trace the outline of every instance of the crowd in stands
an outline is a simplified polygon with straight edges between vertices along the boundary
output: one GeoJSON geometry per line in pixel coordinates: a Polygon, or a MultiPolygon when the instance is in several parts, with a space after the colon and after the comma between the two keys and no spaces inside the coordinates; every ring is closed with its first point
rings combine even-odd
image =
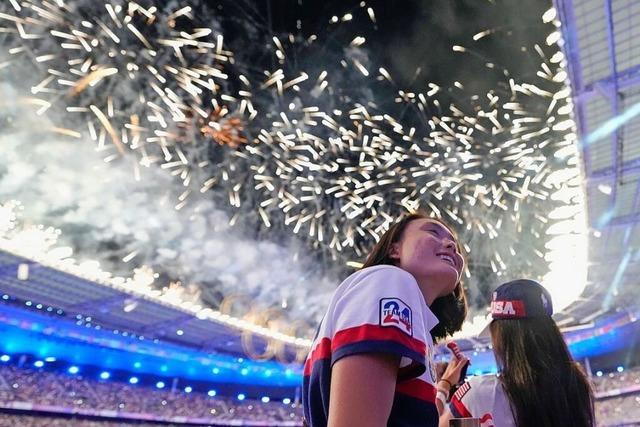
{"type": "MultiPolygon", "coordinates": [[[[265,403],[253,400],[238,401],[234,399],[217,396],[211,397],[203,393],[162,390],[139,385],[130,385],[114,381],[100,381],[84,378],[79,375],[71,376],[45,371],[39,371],[7,365],[0,365],[0,407],[9,402],[22,402],[66,408],[74,410],[82,409],[92,411],[106,410],[132,414],[153,414],[164,419],[180,416],[209,419],[213,422],[222,424],[226,421],[260,421],[275,425],[287,421],[300,421],[302,412],[299,404],[284,404],[278,401],[265,403]]],[[[640,367],[622,372],[610,373],[592,378],[597,398],[596,407],[598,426],[640,425],[640,367]]],[[[42,416],[28,416],[10,413],[0,413],[0,426],[53,427],[70,425],[70,419],[42,416]]],[[[83,419],[73,419],[73,425],[80,427],[111,427],[132,425],[124,421],[83,419]]],[[[151,422],[137,422],[136,426],[147,427],[172,424],[155,424],[151,422]]]]}
{"type": "Polygon", "coordinates": [[[640,368],[636,368],[620,372],[605,374],[600,377],[596,376],[593,377],[594,389],[598,398],[596,402],[596,417],[599,426],[611,426],[640,425],[640,368]]]}
{"type": "Polygon", "coordinates": [[[617,372],[605,374],[600,377],[596,376],[592,377],[596,392],[603,392],[610,391],[614,389],[624,389],[630,386],[636,385],[640,388],[640,368],[635,368],[621,372],[617,372]]]}
{"type": "Polygon", "coordinates": [[[34,416],[3,413],[0,413],[0,427],[67,427],[71,426],[76,427],[179,427],[176,424],[140,423],[133,424],[121,421],[111,421],[93,420],[74,418],[67,418],[44,416],[34,416]]]}
{"type": "Polygon", "coordinates": [[[71,376],[45,371],[38,371],[7,365],[0,365],[0,405],[9,402],[27,402],[36,404],[91,411],[116,411],[120,413],[145,414],[153,414],[164,419],[181,416],[193,418],[205,418],[217,422],[236,420],[251,421],[261,421],[276,425],[284,421],[301,421],[302,413],[300,404],[293,403],[286,405],[278,401],[264,403],[260,401],[250,400],[238,401],[234,399],[217,396],[213,397],[198,392],[186,393],[181,391],[161,390],[140,385],[131,385],[114,381],[100,381],[84,378],[79,375],[71,376]]]}

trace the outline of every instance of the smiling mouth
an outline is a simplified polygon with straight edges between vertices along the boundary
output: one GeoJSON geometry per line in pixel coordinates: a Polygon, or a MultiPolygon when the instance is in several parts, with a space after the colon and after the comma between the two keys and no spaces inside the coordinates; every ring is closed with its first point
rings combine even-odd
{"type": "Polygon", "coordinates": [[[442,260],[448,263],[452,266],[457,269],[457,267],[453,257],[443,254],[438,255],[438,257],[442,260]]]}

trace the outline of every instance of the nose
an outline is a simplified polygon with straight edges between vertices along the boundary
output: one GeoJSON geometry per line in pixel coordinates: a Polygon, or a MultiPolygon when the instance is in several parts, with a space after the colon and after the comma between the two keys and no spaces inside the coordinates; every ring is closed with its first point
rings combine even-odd
{"type": "Polygon", "coordinates": [[[456,250],[456,244],[453,240],[446,237],[444,238],[443,239],[443,246],[448,249],[452,249],[456,250]]]}

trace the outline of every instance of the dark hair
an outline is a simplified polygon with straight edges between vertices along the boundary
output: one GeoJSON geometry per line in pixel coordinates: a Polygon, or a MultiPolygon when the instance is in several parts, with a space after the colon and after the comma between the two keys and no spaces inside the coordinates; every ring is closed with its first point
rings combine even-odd
{"type": "Polygon", "coordinates": [[[494,352],[500,373],[499,377],[508,398],[517,427],[559,427],[563,426],[592,427],[594,422],[593,394],[587,378],[577,363],[573,360],[557,326],[551,317],[538,317],[519,319],[494,319],[490,326],[494,352]]]}
{"type": "MultiPolygon", "coordinates": [[[[451,335],[455,332],[460,330],[467,314],[467,305],[465,291],[460,280],[452,293],[435,299],[429,308],[439,320],[438,325],[431,330],[431,337],[436,341],[451,335]]],[[[390,252],[392,244],[398,242],[401,238],[406,227],[412,220],[421,219],[428,219],[436,221],[444,226],[451,232],[455,239],[458,252],[463,253],[454,230],[441,220],[432,218],[426,214],[422,213],[414,213],[403,217],[395,223],[385,232],[369,254],[362,268],[385,264],[392,265],[396,265],[396,261],[390,257],[390,252]]]]}

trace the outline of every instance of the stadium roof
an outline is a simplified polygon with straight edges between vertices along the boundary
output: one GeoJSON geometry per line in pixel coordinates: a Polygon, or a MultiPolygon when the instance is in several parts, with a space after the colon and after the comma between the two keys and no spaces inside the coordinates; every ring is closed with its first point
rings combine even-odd
{"type": "Polygon", "coordinates": [[[640,126],[639,112],[640,102],[640,48],[637,44],[640,29],[640,3],[634,0],[555,0],[564,40],[564,48],[571,84],[583,163],[589,226],[592,232],[589,239],[589,257],[588,286],[584,294],[590,299],[574,305],[568,312],[579,322],[612,309],[629,308],[638,301],[638,279],[640,272],[640,264],[636,262],[640,240],[640,230],[637,226],[640,219],[640,126]]]}
{"type": "MultiPolygon", "coordinates": [[[[129,293],[122,289],[111,287],[61,271],[4,251],[0,251],[0,291],[25,302],[30,301],[29,305],[41,304],[63,310],[64,316],[73,319],[90,317],[91,323],[104,327],[144,336],[147,339],[158,339],[214,353],[237,355],[265,355],[267,341],[256,335],[246,336],[247,332],[208,318],[202,319],[192,312],[140,294],[129,293]],[[19,271],[28,265],[28,271],[19,271]]],[[[281,358],[292,361],[296,355],[291,348],[282,345],[281,358]]]]}

